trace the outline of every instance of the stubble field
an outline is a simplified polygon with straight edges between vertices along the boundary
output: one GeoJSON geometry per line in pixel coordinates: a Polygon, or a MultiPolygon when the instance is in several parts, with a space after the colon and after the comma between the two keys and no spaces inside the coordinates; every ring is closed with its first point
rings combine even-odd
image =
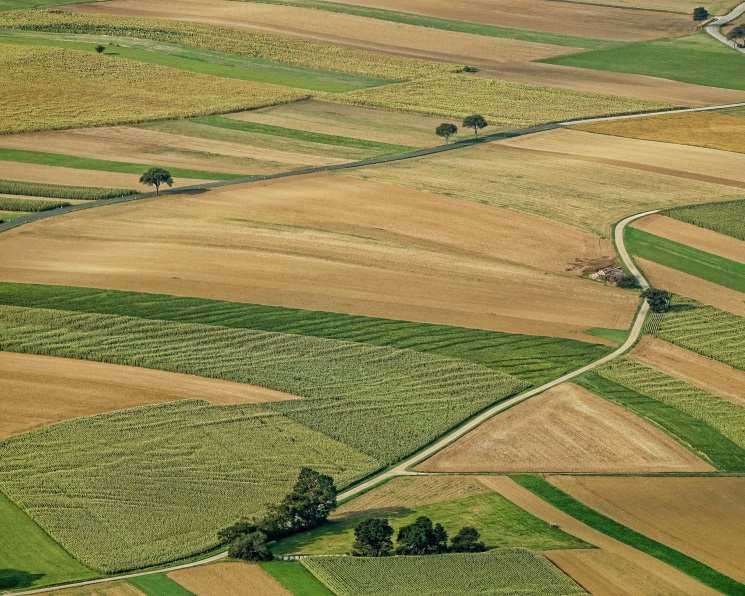
{"type": "Polygon", "coordinates": [[[265,596],[293,596],[290,592],[283,587],[257,565],[238,562],[220,563],[172,572],[167,575],[196,596],[240,596],[250,593],[265,596]]]}

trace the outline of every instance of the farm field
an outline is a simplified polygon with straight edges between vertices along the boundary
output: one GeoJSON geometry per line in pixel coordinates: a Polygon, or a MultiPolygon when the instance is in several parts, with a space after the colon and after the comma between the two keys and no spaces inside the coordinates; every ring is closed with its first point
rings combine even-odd
{"type": "Polygon", "coordinates": [[[284,562],[273,561],[259,564],[261,568],[285,588],[294,594],[302,594],[305,596],[336,596],[327,587],[318,580],[297,561],[284,562]]]}
{"type": "Polygon", "coordinates": [[[501,413],[416,467],[419,472],[591,472],[597,473],[711,471],[712,467],[692,454],[658,429],[622,408],[604,400],[573,384],[563,384],[501,413]]]}
{"type": "Polygon", "coordinates": [[[597,263],[599,268],[613,259],[610,242],[553,222],[413,190],[401,193],[398,187],[334,175],[317,175],[305,178],[263,182],[159,200],[145,200],[77,214],[74,219],[40,221],[27,233],[8,232],[3,238],[3,247],[19,256],[13,262],[0,265],[0,278],[7,281],[83,285],[229,300],[503,331],[601,341],[581,333],[589,327],[627,329],[636,307],[636,293],[600,285],[577,277],[583,269],[597,263]],[[555,247],[550,253],[543,249],[548,241],[555,247]],[[517,286],[523,299],[513,300],[517,286]],[[447,296],[440,294],[441,287],[450,288],[447,296]],[[496,237],[492,231],[495,226],[503,231],[496,237]]]}
{"type": "Polygon", "coordinates": [[[52,596],[146,596],[144,592],[140,591],[131,584],[125,581],[115,581],[101,584],[96,584],[89,586],[56,590],[48,593],[52,596]]]}
{"type": "Polygon", "coordinates": [[[714,112],[697,112],[680,114],[662,115],[654,117],[612,121],[575,125],[572,129],[593,133],[645,140],[696,146],[735,152],[745,152],[740,140],[742,134],[745,130],[745,120],[740,117],[714,112]]]}
{"type": "Polygon", "coordinates": [[[423,595],[462,596],[473,594],[503,594],[507,591],[546,596],[560,595],[564,596],[587,594],[579,586],[549,563],[544,557],[525,549],[504,549],[487,553],[416,556],[381,558],[333,557],[313,557],[302,559],[302,564],[339,596],[353,596],[363,593],[371,595],[401,593],[415,593],[423,595]]]}
{"type": "MultiPolygon", "coordinates": [[[[133,194],[147,190],[139,182],[140,174],[127,174],[51,166],[35,164],[20,164],[12,162],[0,161],[0,178],[22,189],[29,183],[33,185],[43,185],[47,187],[88,187],[92,189],[96,189],[108,186],[114,186],[122,188],[125,192],[115,195],[133,194]]],[[[174,188],[193,185],[207,180],[181,179],[174,179],[174,188]]],[[[112,193],[103,193],[93,190],[89,190],[84,193],[89,196],[112,193]]],[[[143,165],[143,173],[147,168],[143,165]]]]}
{"type": "Polygon", "coordinates": [[[740,582],[745,581],[745,567],[739,554],[742,544],[745,481],[741,478],[628,478],[552,476],[550,482],[595,510],[649,537],[688,555],[740,582]]]}
{"type": "Polygon", "coordinates": [[[191,592],[187,590],[164,574],[150,574],[129,579],[128,583],[140,590],[147,596],[193,596],[191,592]]]}
{"type": "Polygon", "coordinates": [[[260,594],[264,596],[288,596],[292,594],[257,565],[238,562],[233,563],[219,563],[171,572],[168,576],[196,596],[241,596],[247,593],[260,594]]]}
{"type": "Polygon", "coordinates": [[[745,201],[740,200],[731,202],[708,205],[698,205],[664,211],[667,216],[696,226],[701,227],[745,241],[745,226],[743,222],[745,218],[745,201]]]}
{"type": "Polygon", "coordinates": [[[0,423],[0,439],[57,422],[115,410],[185,399],[203,399],[217,405],[267,402],[298,398],[291,395],[245,384],[181,374],[117,365],[36,355],[4,352],[0,353],[0,371],[5,379],[0,400],[5,415],[0,423]]]}
{"type": "Polygon", "coordinates": [[[657,11],[683,13],[687,15],[692,12],[695,7],[700,6],[706,7],[712,14],[721,15],[728,13],[736,4],[736,0],[715,0],[699,2],[695,0],[603,0],[599,1],[595,0],[571,0],[577,3],[586,3],[594,5],[601,5],[657,11]]]}
{"type": "Polygon", "coordinates": [[[59,185],[0,179],[0,193],[23,199],[48,198],[68,199],[76,201],[93,200],[98,200],[117,197],[136,193],[136,191],[127,189],[100,188],[70,185],[59,185]]]}

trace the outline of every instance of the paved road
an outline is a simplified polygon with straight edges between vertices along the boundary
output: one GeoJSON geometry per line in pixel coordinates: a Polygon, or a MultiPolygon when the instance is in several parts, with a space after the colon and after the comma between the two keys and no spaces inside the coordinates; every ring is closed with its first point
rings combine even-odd
{"type": "Polygon", "coordinates": [[[734,42],[727,39],[720,31],[720,27],[740,16],[745,12],[745,2],[743,2],[726,15],[714,18],[705,28],[708,34],[728,46],[733,48],[741,53],[745,53],[745,48],[737,48],[734,42]]]}

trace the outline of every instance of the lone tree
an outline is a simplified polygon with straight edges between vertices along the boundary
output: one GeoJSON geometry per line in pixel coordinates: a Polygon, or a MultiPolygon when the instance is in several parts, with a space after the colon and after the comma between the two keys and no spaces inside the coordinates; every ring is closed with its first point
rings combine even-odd
{"type": "Polygon", "coordinates": [[[230,558],[261,562],[262,561],[269,561],[274,558],[267,545],[267,537],[263,532],[255,531],[239,537],[232,542],[228,551],[228,554],[230,558]]]}
{"type": "Polygon", "coordinates": [[[487,550],[485,544],[479,540],[480,534],[476,528],[466,526],[461,529],[451,540],[450,552],[459,553],[466,553],[483,552],[487,550]]]}
{"type": "Polygon", "coordinates": [[[667,291],[655,288],[650,288],[642,291],[642,297],[646,299],[652,312],[661,313],[666,312],[669,303],[670,295],[667,291]]]}
{"type": "Polygon", "coordinates": [[[457,126],[451,123],[443,123],[436,127],[435,132],[437,136],[442,137],[446,139],[446,145],[449,141],[449,138],[453,135],[457,133],[458,129],[457,126]]]}
{"type": "Polygon", "coordinates": [[[703,7],[696,7],[693,11],[693,20],[697,22],[704,21],[708,19],[710,15],[707,9],[703,7]]]}
{"type": "Polygon", "coordinates": [[[105,46],[101,45],[97,45],[96,47],[95,45],[95,51],[100,54],[104,52],[105,50],[105,46]]]}
{"type": "Polygon", "coordinates": [[[386,555],[393,547],[392,538],[394,531],[387,519],[370,518],[363,521],[356,526],[354,532],[356,540],[353,546],[355,555],[376,557],[386,555]]]}
{"type": "Polygon", "coordinates": [[[421,555],[447,552],[447,543],[448,537],[447,533],[441,524],[437,524],[433,527],[431,519],[425,516],[420,516],[413,524],[402,527],[399,531],[397,538],[398,545],[396,551],[397,554],[406,555],[421,555]]]}
{"type": "Polygon", "coordinates": [[[474,130],[475,136],[478,136],[478,130],[484,128],[489,125],[482,115],[475,114],[470,116],[466,117],[463,122],[463,127],[470,128],[474,130]]]}
{"type": "Polygon", "coordinates": [[[154,167],[151,168],[142,175],[139,181],[143,184],[156,187],[156,197],[159,193],[159,188],[162,183],[166,183],[169,187],[173,185],[173,179],[168,171],[162,168],[154,167]]]}
{"type": "Polygon", "coordinates": [[[741,45],[745,43],[745,24],[742,24],[735,27],[729,31],[726,35],[727,38],[734,42],[739,39],[741,41],[741,45]]]}

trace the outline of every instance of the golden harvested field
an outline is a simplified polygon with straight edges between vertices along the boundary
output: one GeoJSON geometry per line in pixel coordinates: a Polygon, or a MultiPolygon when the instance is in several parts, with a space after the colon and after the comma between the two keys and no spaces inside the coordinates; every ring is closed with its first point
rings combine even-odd
{"type": "Polygon", "coordinates": [[[693,298],[701,302],[740,316],[745,316],[745,298],[742,293],[736,291],[677,270],[635,256],[636,261],[654,287],[665,289],[674,293],[693,298]]]}
{"type": "Polygon", "coordinates": [[[687,15],[691,13],[695,7],[702,6],[706,7],[712,14],[719,15],[724,15],[737,5],[736,0],[634,0],[572,0],[573,3],[584,3],[596,5],[601,5],[659,11],[684,13],[687,15]]]}
{"type": "Polygon", "coordinates": [[[0,421],[0,439],[60,421],[139,406],[185,399],[202,399],[217,405],[266,402],[298,398],[292,395],[255,386],[214,379],[134,367],[27,354],[20,354],[0,351],[0,376],[3,380],[3,390],[0,401],[4,415],[0,421]]]}
{"type": "Polygon", "coordinates": [[[258,596],[291,596],[291,593],[270,576],[257,565],[240,562],[231,562],[227,563],[219,563],[175,571],[166,575],[197,596],[243,596],[251,594],[258,596]]]}
{"type": "Polygon", "coordinates": [[[72,7],[79,12],[181,20],[214,24],[339,45],[366,51],[382,52],[402,56],[460,64],[490,64],[509,61],[529,61],[579,51],[575,48],[441,30],[354,16],[340,13],[320,12],[311,9],[246,2],[216,2],[208,0],[162,0],[156,3],[145,0],[112,0],[104,3],[82,4],[72,7]]]}
{"type": "Polygon", "coordinates": [[[697,146],[734,152],[745,153],[745,145],[741,142],[745,131],[745,119],[731,115],[708,112],[663,115],[655,117],[592,123],[574,126],[573,129],[587,132],[638,139],[697,146]]]}
{"type": "Polygon", "coordinates": [[[482,114],[489,122],[498,126],[519,127],[542,123],[562,121],[576,118],[628,113],[669,108],[670,104],[665,104],[604,94],[589,93],[556,88],[503,81],[465,74],[453,74],[445,76],[407,82],[348,92],[333,99],[363,106],[427,115],[461,119],[468,115],[476,113],[482,114]]]}
{"type": "Polygon", "coordinates": [[[608,237],[613,224],[625,216],[650,209],[701,202],[742,198],[742,191],[736,188],[591,161],[571,156],[516,149],[499,142],[433,156],[352,170],[338,175],[386,182],[539,216],[608,237]]]}
{"type": "Polygon", "coordinates": [[[473,496],[491,491],[475,477],[467,476],[439,476],[409,476],[395,477],[381,486],[363,494],[340,506],[330,516],[335,520],[355,517],[385,515],[385,513],[396,509],[411,508],[473,496]]]}
{"type": "Polygon", "coordinates": [[[110,582],[81,587],[56,590],[49,592],[49,596],[144,596],[144,593],[125,581],[117,581],[115,582],[110,582]]]}
{"type": "Polygon", "coordinates": [[[707,181],[745,188],[745,155],[712,149],[609,136],[561,128],[501,141],[502,145],[545,152],[571,155],[576,158],[615,164],[630,168],[662,173],[689,179],[707,181]]]}
{"type": "Polygon", "coordinates": [[[575,261],[608,261],[612,245],[594,236],[550,221],[423,192],[333,175],[317,175],[226,187],[205,192],[138,201],[41,221],[1,235],[0,248],[18,257],[0,264],[0,278],[5,280],[85,286],[202,297],[546,335],[590,338],[581,334],[587,327],[628,328],[636,308],[637,294],[578,278],[575,261]]]}
{"type": "Polygon", "coordinates": [[[591,528],[574,518],[564,513],[521,486],[507,476],[479,476],[482,483],[496,491],[533,515],[549,523],[555,523],[564,531],[598,547],[599,550],[565,550],[560,554],[555,551],[544,553],[577,582],[595,596],[618,596],[624,594],[631,596],[688,595],[713,596],[719,593],[657,559],[591,528]],[[594,557],[584,554],[597,553],[594,557]]]}
{"type": "Polygon", "coordinates": [[[554,476],[548,479],[553,484],[599,512],[649,537],[688,555],[739,581],[745,581],[745,559],[742,555],[745,544],[745,478],[737,477],[704,478],[688,477],[586,477],[554,476]]]}
{"type": "Polygon", "coordinates": [[[147,121],[242,110],[295,100],[308,95],[281,86],[220,78],[86,52],[47,47],[8,45],[0,45],[0,87],[5,90],[0,107],[0,134],[8,133],[147,121]]]}
{"type": "Polygon", "coordinates": [[[745,406],[745,373],[727,365],[710,359],[693,352],[645,334],[630,353],[629,357],[664,373],[727,399],[739,405],[745,406]]]}
{"type": "Polygon", "coordinates": [[[435,135],[434,130],[441,122],[440,118],[384,111],[316,99],[302,101],[232,114],[228,118],[324,134],[340,136],[393,144],[427,147],[442,144],[443,139],[435,135]]]}
{"type": "Polygon", "coordinates": [[[735,261],[745,263],[745,241],[668,217],[656,214],[635,221],[631,226],[658,236],[713,254],[735,261]]]}
{"type": "Polygon", "coordinates": [[[427,472],[612,472],[713,471],[712,467],[695,456],[661,431],[629,412],[573,384],[565,383],[499,414],[415,468],[427,472]]]}
{"type": "Polygon", "coordinates": [[[367,6],[434,16],[442,18],[481,23],[506,27],[622,41],[635,41],[682,35],[693,31],[693,25],[690,19],[680,15],[666,15],[594,5],[584,6],[548,0],[461,0],[457,3],[449,0],[342,0],[344,4],[367,6]]]}

